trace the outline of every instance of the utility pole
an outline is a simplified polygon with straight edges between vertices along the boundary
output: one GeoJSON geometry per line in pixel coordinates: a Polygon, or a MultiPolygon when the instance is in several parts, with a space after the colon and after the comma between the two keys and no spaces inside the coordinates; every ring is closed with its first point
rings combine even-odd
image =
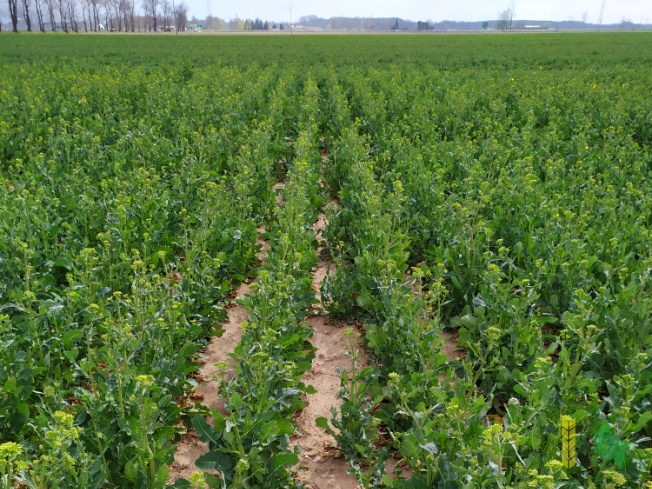
{"type": "Polygon", "coordinates": [[[290,7],[290,27],[291,35],[293,35],[293,31],[292,18],[292,7],[290,7]]]}
{"type": "Polygon", "coordinates": [[[602,2],[600,14],[598,20],[598,29],[600,29],[602,24],[605,5],[606,0],[603,0],[602,2]]]}
{"type": "Polygon", "coordinates": [[[174,31],[175,29],[175,36],[178,35],[179,27],[179,21],[178,19],[179,15],[176,9],[174,0],[172,0],[173,11],[175,22],[174,31]]]}
{"type": "Polygon", "coordinates": [[[509,31],[512,32],[512,27],[513,19],[515,12],[515,0],[514,0],[511,5],[509,9],[510,16],[509,23],[509,31]]]}

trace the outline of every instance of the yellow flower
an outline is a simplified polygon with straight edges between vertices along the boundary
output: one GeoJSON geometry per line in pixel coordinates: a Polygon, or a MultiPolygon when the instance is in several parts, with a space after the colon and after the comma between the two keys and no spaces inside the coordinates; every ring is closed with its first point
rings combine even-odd
{"type": "Polygon", "coordinates": [[[136,381],[140,383],[142,386],[147,387],[153,384],[155,378],[151,375],[140,375],[136,377],[136,381]]]}
{"type": "Polygon", "coordinates": [[[8,459],[9,458],[14,457],[22,452],[21,446],[14,442],[7,442],[0,445],[0,457],[8,459]]]}

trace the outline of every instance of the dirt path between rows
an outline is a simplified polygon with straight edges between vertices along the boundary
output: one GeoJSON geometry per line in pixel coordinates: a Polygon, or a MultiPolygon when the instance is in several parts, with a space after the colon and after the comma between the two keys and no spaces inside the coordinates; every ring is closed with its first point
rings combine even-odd
{"type": "MultiPolygon", "coordinates": [[[[218,395],[219,382],[211,380],[214,374],[218,374],[219,370],[215,367],[216,363],[224,361],[233,366],[234,360],[229,356],[240,342],[241,334],[240,324],[248,318],[248,314],[242,306],[234,303],[228,307],[228,320],[223,325],[225,331],[221,337],[213,339],[204,352],[204,357],[199,360],[201,376],[205,379],[190,397],[191,402],[198,401],[204,406],[222,411],[224,407],[224,400],[218,395]]],[[[199,435],[191,428],[181,439],[174,454],[174,461],[170,467],[169,481],[173,482],[180,478],[188,479],[194,472],[203,472],[195,466],[195,461],[202,455],[208,452],[208,444],[200,441],[199,435]]],[[[241,297],[250,292],[249,284],[243,282],[241,286],[237,289],[236,296],[241,297]]],[[[206,472],[216,474],[215,470],[206,472]]],[[[212,419],[207,420],[212,423],[212,419]]]]}
{"type": "MultiPolygon", "coordinates": [[[[214,365],[219,362],[226,362],[233,367],[235,362],[230,356],[241,340],[241,323],[249,319],[248,313],[244,307],[236,303],[235,299],[253,293],[250,287],[251,281],[247,280],[236,290],[234,299],[227,307],[228,319],[223,325],[225,331],[220,338],[214,337],[199,360],[201,376],[204,380],[190,396],[190,402],[198,401],[204,406],[222,411],[224,407],[224,400],[218,395],[219,383],[210,379],[220,371],[214,365]]],[[[208,452],[208,444],[200,441],[198,434],[191,429],[181,437],[174,455],[174,461],[170,467],[169,481],[173,482],[180,478],[188,479],[194,472],[202,472],[195,465],[195,461],[202,455],[208,452]]],[[[266,230],[262,227],[258,227],[257,245],[262,246],[256,256],[264,265],[264,260],[270,247],[269,243],[261,237],[266,230]]],[[[277,192],[276,199],[277,204],[281,204],[282,198],[279,192],[284,188],[284,183],[280,182],[273,186],[273,190],[277,192]]],[[[218,473],[215,471],[205,471],[209,473],[218,473]]],[[[213,419],[207,419],[211,424],[213,419]]]]}
{"type": "MultiPolygon", "coordinates": [[[[325,214],[320,212],[312,228],[320,244],[316,252],[319,262],[312,274],[316,303],[311,309],[307,322],[314,332],[311,341],[316,350],[311,370],[305,373],[305,383],[315,387],[317,393],[304,396],[305,408],[296,415],[294,421],[298,430],[291,438],[291,446],[302,446],[299,458],[297,480],[303,482],[311,489],[360,489],[355,476],[346,473],[350,466],[343,457],[335,457],[336,440],[323,429],[316,426],[315,420],[320,417],[332,418],[331,407],[338,409],[341,403],[339,398],[340,380],[335,368],[350,370],[351,360],[346,354],[345,332],[347,328],[344,323],[337,324],[328,318],[321,304],[321,290],[324,279],[329,270],[334,272],[334,263],[321,257],[324,249],[323,232],[328,224],[325,214]]],[[[214,338],[199,361],[201,375],[204,380],[190,397],[190,401],[197,401],[209,408],[224,410],[224,401],[218,394],[219,383],[210,380],[218,371],[214,364],[225,361],[231,365],[235,362],[230,356],[241,339],[241,323],[249,318],[245,308],[233,302],[227,306],[228,320],[223,325],[225,330],[221,338],[214,338]]],[[[208,451],[208,445],[200,441],[198,436],[192,429],[183,436],[176,449],[174,462],[170,468],[170,481],[187,477],[200,470],[195,465],[195,460],[208,451]]],[[[444,344],[442,350],[450,361],[460,356],[454,333],[442,333],[444,344]]],[[[262,247],[257,257],[263,264],[270,246],[261,236],[266,230],[260,227],[258,231],[257,243],[262,247]]],[[[360,340],[358,365],[361,369],[369,364],[363,345],[360,340]]],[[[235,293],[236,298],[252,293],[249,282],[241,284],[235,293]]],[[[276,193],[276,203],[281,205],[284,183],[276,183],[273,188],[276,193]]],[[[387,462],[388,474],[393,474],[393,460],[387,462]]],[[[322,153],[322,158],[325,163],[328,155],[322,153]]]]}
{"type": "MultiPolygon", "coordinates": [[[[291,446],[301,446],[302,450],[299,455],[299,466],[303,469],[297,474],[297,479],[313,489],[354,489],[359,488],[355,476],[347,474],[347,470],[350,466],[343,457],[334,458],[336,440],[324,430],[316,426],[315,420],[319,417],[332,418],[331,407],[339,408],[341,401],[338,396],[341,381],[335,370],[335,366],[350,370],[351,360],[346,354],[345,334],[346,328],[330,321],[320,303],[314,307],[312,312],[318,314],[308,317],[307,322],[314,332],[311,342],[317,350],[310,371],[306,372],[304,379],[306,383],[314,386],[318,392],[304,397],[306,407],[295,416],[295,423],[299,431],[291,439],[291,446]]],[[[321,239],[328,222],[324,214],[320,212],[312,228],[320,244],[316,252],[319,262],[312,276],[317,301],[321,302],[321,287],[328,270],[334,271],[333,263],[321,258],[324,243],[321,239]]],[[[360,367],[367,366],[367,358],[360,343],[360,367]]],[[[326,155],[322,154],[322,158],[325,162],[326,155]]]]}

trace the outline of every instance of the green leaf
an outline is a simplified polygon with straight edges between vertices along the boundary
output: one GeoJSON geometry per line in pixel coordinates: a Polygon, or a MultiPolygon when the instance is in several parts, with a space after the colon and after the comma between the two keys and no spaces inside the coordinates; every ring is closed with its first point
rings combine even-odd
{"type": "Polygon", "coordinates": [[[385,474],[382,474],[382,482],[385,486],[390,487],[394,484],[394,480],[385,474]]]}
{"type": "Polygon", "coordinates": [[[213,469],[217,466],[219,457],[225,455],[221,453],[213,451],[215,452],[209,452],[197,458],[195,462],[195,466],[203,470],[209,470],[213,469]]]}
{"type": "Polygon", "coordinates": [[[582,409],[578,409],[574,414],[573,417],[575,420],[576,421],[580,421],[584,419],[588,416],[588,412],[586,410],[582,409]]]}
{"type": "Polygon", "coordinates": [[[293,453],[282,453],[274,456],[270,462],[271,474],[284,467],[289,467],[295,465],[299,462],[298,456],[293,453]]]}
{"type": "Polygon", "coordinates": [[[371,297],[368,293],[364,293],[356,297],[356,303],[362,308],[366,309],[370,306],[371,302],[371,297]]]}
{"type": "Polygon", "coordinates": [[[72,258],[67,254],[63,254],[58,257],[54,263],[54,265],[60,267],[64,268],[69,271],[73,269],[72,258]]]}
{"type": "Polygon", "coordinates": [[[277,435],[279,436],[284,435],[290,435],[294,432],[294,428],[292,424],[289,420],[285,420],[283,419],[276,422],[277,431],[277,435]]]}
{"type": "Polygon", "coordinates": [[[191,489],[192,486],[188,480],[182,478],[178,478],[172,486],[175,489],[191,489]]]}
{"type": "Polygon", "coordinates": [[[157,471],[156,476],[156,482],[158,486],[159,487],[163,487],[165,484],[168,478],[170,473],[169,469],[166,464],[162,464],[157,471]]]}
{"type": "Polygon", "coordinates": [[[276,437],[276,421],[271,421],[263,425],[261,429],[260,438],[261,440],[266,441],[272,439],[276,437]]]}
{"type": "Polygon", "coordinates": [[[29,418],[30,414],[30,409],[28,404],[24,403],[20,403],[16,406],[16,410],[26,418],[29,418]]]}
{"type": "Polygon", "coordinates": [[[133,482],[135,481],[138,474],[138,472],[133,461],[130,461],[125,464],[124,472],[125,470],[125,475],[129,480],[133,482]]]}
{"type": "Polygon", "coordinates": [[[8,377],[3,387],[3,392],[7,393],[7,394],[15,392],[17,387],[16,381],[16,377],[8,377]]]}
{"type": "Polygon", "coordinates": [[[648,412],[643,412],[636,423],[629,423],[626,429],[626,431],[630,433],[634,433],[638,431],[649,422],[652,418],[652,413],[648,412]]]}
{"type": "Polygon", "coordinates": [[[594,435],[594,446],[595,452],[606,460],[614,460],[614,461],[619,469],[623,467],[626,455],[627,455],[631,447],[629,443],[617,438],[611,426],[607,421],[603,420],[600,424],[599,428],[594,435]]]}
{"type": "Polygon", "coordinates": [[[226,454],[220,451],[211,451],[201,456],[196,460],[195,465],[199,468],[204,470],[215,469],[221,471],[225,471],[231,469],[233,465],[231,458],[226,454]]]}
{"type": "Polygon", "coordinates": [[[335,438],[337,438],[337,436],[329,425],[328,420],[324,417],[317,417],[315,421],[316,425],[326,430],[329,434],[335,438]]]}
{"type": "Polygon", "coordinates": [[[83,331],[79,329],[68,330],[68,331],[64,332],[63,337],[64,348],[70,348],[75,340],[83,338],[83,331]]]}
{"type": "Polygon", "coordinates": [[[403,485],[403,489],[429,489],[428,485],[423,481],[414,477],[411,477],[411,478],[405,481],[403,485]]]}
{"type": "Polygon", "coordinates": [[[541,325],[546,324],[554,324],[558,322],[558,318],[557,318],[553,316],[546,315],[542,315],[537,318],[537,322],[541,325]]]}
{"type": "Polygon", "coordinates": [[[419,444],[420,448],[434,455],[437,455],[439,451],[437,445],[433,442],[429,442],[431,443],[423,444],[419,444]]]}
{"type": "Polygon", "coordinates": [[[74,363],[74,362],[79,355],[79,349],[75,347],[70,350],[64,351],[64,354],[68,360],[72,363],[74,363]]]}
{"type": "Polygon", "coordinates": [[[402,455],[406,458],[415,457],[419,457],[419,444],[413,434],[409,433],[410,434],[405,435],[402,441],[400,450],[402,455]]]}
{"type": "Polygon", "coordinates": [[[206,443],[210,442],[215,443],[221,438],[222,432],[218,430],[219,431],[214,431],[213,429],[204,418],[203,416],[198,415],[193,417],[193,426],[195,430],[199,435],[202,442],[206,443]]]}

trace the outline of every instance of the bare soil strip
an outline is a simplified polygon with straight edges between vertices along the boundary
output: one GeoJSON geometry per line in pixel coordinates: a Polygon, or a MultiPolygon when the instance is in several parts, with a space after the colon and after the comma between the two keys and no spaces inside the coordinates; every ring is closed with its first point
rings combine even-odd
{"type": "MultiPolygon", "coordinates": [[[[204,354],[205,358],[199,360],[201,376],[206,379],[189,398],[192,402],[197,401],[209,408],[224,410],[224,401],[218,394],[219,383],[211,380],[214,374],[218,374],[219,370],[215,367],[216,363],[224,361],[232,365],[234,360],[229,356],[240,341],[241,335],[241,322],[248,319],[248,314],[243,306],[234,303],[228,310],[228,321],[222,325],[225,330],[221,338],[213,338],[204,354]]],[[[202,472],[195,465],[195,461],[202,455],[208,452],[208,444],[201,442],[196,432],[190,429],[182,438],[177,447],[174,457],[174,461],[170,468],[169,481],[173,482],[180,478],[186,479],[196,472],[202,472]]],[[[236,296],[241,298],[244,294],[252,292],[248,284],[243,282],[237,290],[236,296]]],[[[207,471],[212,473],[216,471],[207,471]]]]}
{"type": "MultiPolygon", "coordinates": [[[[312,228],[320,244],[316,252],[319,262],[312,275],[317,304],[312,310],[313,314],[307,320],[314,333],[311,342],[317,350],[315,358],[312,363],[312,369],[305,374],[305,383],[315,386],[317,393],[303,397],[307,407],[296,415],[294,420],[299,432],[292,437],[291,445],[303,447],[299,455],[299,466],[302,470],[297,474],[297,479],[313,489],[358,489],[358,485],[355,477],[346,473],[350,466],[343,457],[337,457],[336,440],[324,430],[316,426],[315,420],[319,417],[332,418],[331,407],[339,409],[341,402],[338,396],[340,385],[340,379],[334,367],[350,369],[352,360],[346,355],[345,328],[342,323],[336,325],[328,318],[321,304],[321,287],[328,270],[333,271],[334,266],[332,262],[321,258],[325,243],[320,239],[328,223],[325,214],[320,212],[312,228]]],[[[359,367],[367,366],[367,359],[361,341],[359,367]]],[[[328,155],[322,152],[322,159],[325,163],[328,155]]]]}
{"type": "Polygon", "coordinates": [[[307,320],[314,333],[312,343],[317,349],[312,368],[305,376],[305,382],[314,386],[318,392],[305,397],[306,408],[297,414],[294,421],[299,431],[291,440],[293,446],[299,445],[303,447],[299,457],[299,464],[303,469],[296,478],[314,489],[336,488],[341,489],[354,489],[358,487],[355,477],[346,473],[350,466],[343,457],[336,458],[335,441],[328,433],[316,426],[315,421],[318,417],[332,418],[331,407],[338,409],[341,402],[338,396],[341,381],[335,370],[335,365],[350,369],[351,359],[345,355],[344,328],[335,326],[328,318],[321,316],[313,316],[307,320]]]}
{"type": "MultiPolygon", "coordinates": [[[[328,318],[320,303],[322,283],[329,269],[333,271],[334,263],[321,258],[325,243],[321,241],[316,253],[320,260],[312,274],[317,303],[307,320],[314,333],[311,342],[317,350],[312,369],[305,374],[305,382],[314,386],[318,392],[304,397],[306,407],[296,415],[294,421],[298,429],[291,441],[292,446],[302,446],[297,479],[313,489],[360,489],[355,477],[346,473],[350,466],[343,457],[337,457],[336,442],[327,432],[316,426],[315,420],[319,417],[332,418],[331,407],[338,409],[341,403],[339,397],[340,379],[334,367],[350,370],[352,360],[346,355],[345,330],[343,323],[335,324],[328,318]]],[[[210,408],[222,410],[225,402],[218,396],[218,383],[210,380],[219,371],[214,365],[218,362],[225,361],[232,365],[231,354],[241,339],[241,323],[248,319],[248,314],[242,306],[233,303],[228,308],[228,321],[224,323],[225,333],[219,338],[214,338],[199,361],[204,381],[191,396],[191,401],[197,401],[210,408]]],[[[170,482],[182,477],[187,478],[199,470],[194,463],[196,459],[208,451],[208,445],[201,442],[194,431],[190,430],[181,440],[175,453],[175,460],[170,469],[170,482]]],[[[459,358],[455,333],[442,333],[444,344],[442,350],[450,361],[459,358]]],[[[321,237],[328,223],[325,214],[320,212],[313,226],[317,240],[321,237]]],[[[270,244],[261,237],[265,230],[261,226],[258,230],[258,242],[262,247],[257,256],[263,262],[270,244]]],[[[368,362],[361,340],[359,346],[360,357],[358,363],[360,368],[367,366],[368,362]]],[[[252,293],[248,283],[243,283],[236,291],[237,298],[252,293]]],[[[387,461],[388,474],[392,474],[395,460],[387,461]]],[[[284,188],[284,183],[276,183],[273,188],[277,192],[284,188]]],[[[278,192],[276,196],[277,205],[282,203],[282,194],[278,192]]]]}
{"type": "MultiPolygon", "coordinates": [[[[246,309],[234,301],[227,307],[228,319],[223,325],[225,330],[222,336],[213,338],[199,362],[201,375],[205,380],[190,396],[190,402],[198,402],[207,407],[220,410],[224,410],[224,400],[218,395],[219,383],[211,380],[219,371],[214,365],[219,362],[226,362],[232,367],[235,362],[230,356],[241,339],[241,323],[249,319],[246,309]]],[[[195,466],[195,461],[202,455],[208,452],[208,444],[200,441],[198,434],[191,428],[182,438],[178,444],[170,470],[169,482],[173,482],[180,478],[187,478],[194,473],[202,471],[195,466]]],[[[262,239],[262,235],[266,230],[262,227],[258,228],[257,244],[261,246],[261,250],[257,254],[257,258],[263,263],[270,246],[266,240],[262,239]]],[[[249,281],[242,283],[235,293],[235,297],[242,297],[246,294],[252,294],[249,281]]],[[[284,189],[284,183],[277,183],[272,187],[275,191],[284,189]]],[[[281,203],[282,197],[279,192],[276,196],[277,205],[281,203]]],[[[213,419],[207,419],[211,425],[213,419]]],[[[212,473],[216,471],[206,471],[212,473]]]]}

